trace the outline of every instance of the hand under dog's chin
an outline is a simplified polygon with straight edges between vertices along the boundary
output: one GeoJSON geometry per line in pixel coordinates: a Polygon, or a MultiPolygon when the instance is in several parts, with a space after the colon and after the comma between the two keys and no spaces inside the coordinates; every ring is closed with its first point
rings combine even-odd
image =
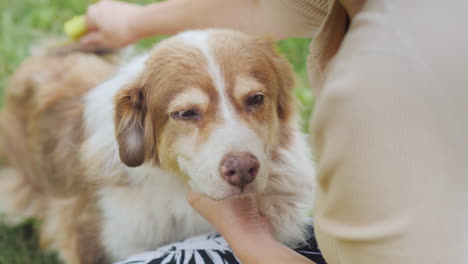
{"type": "Polygon", "coordinates": [[[201,189],[196,187],[193,183],[190,183],[191,187],[194,191],[202,193],[210,198],[214,200],[222,200],[232,198],[239,197],[250,194],[257,194],[262,192],[262,190],[255,185],[250,185],[246,186],[242,191],[239,187],[234,186],[230,186],[224,190],[223,191],[217,190],[213,192],[202,190],[201,189]]]}

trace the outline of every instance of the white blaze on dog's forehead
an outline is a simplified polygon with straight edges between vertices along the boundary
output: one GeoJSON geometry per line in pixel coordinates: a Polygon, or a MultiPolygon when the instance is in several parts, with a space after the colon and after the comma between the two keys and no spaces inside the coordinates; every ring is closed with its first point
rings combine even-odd
{"type": "Polygon", "coordinates": [[[233,120],[233,107],[229,103],[226,92],[225,81],[223,76],[219,65],[216,61],[211,49],[210,44],[211,43],[210,38],[211,37],[210,31],[189,31],[181,34],[179,36],[184,42],[193,46],[199,49],[205,57],[207,62],[207,70],[213,81],[213,83],[219,95],[220,99],[220,108],[224,118],[226,121],[233,120]]]}
{"type": "Polygon", "coordinates": [[[207,105],[208,107],[209,100],[208,96],[206,93],[199,89],[192,88],[186,90],[182,93],[178,94],[171,102],[168,108],[168,113],[173,113],[171,112],[177,111],[184,110],[183,108],[187,106],[196,106],[202,109],[202,110],[206,110],[207,105]]]}

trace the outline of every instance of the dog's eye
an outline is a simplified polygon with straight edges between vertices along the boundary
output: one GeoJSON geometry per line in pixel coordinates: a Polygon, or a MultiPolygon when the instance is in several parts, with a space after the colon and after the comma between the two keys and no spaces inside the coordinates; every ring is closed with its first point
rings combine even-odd
{"type": "Polygon", "coordinates": [[[198,119],[199,118],[199,114],[196,110],[192,109],[188,110],[184,110],[175,112],[171,114],[171,117],[175,119],[188,120],[198,119]]]}
{"type": "Polygon", "coordinates": [[[264,100],[264,95],[260,93],[258,93],[254,95],[247,98],[247,103],[246,101],[247,106],[254,106],[262,104],[264,100]]]}

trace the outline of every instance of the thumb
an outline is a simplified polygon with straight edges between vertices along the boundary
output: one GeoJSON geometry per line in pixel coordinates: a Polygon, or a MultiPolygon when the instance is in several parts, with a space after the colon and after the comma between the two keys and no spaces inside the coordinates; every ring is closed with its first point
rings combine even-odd
{"type": "Polygon", "coordinates": [[[189,188],[186,195],[186,198],[189,204],[203,216],[211,211],[210,208],[215,208],[219,206],[218,201],[211,199],[205,195],[194,191],[190,188],[189,188]]]}

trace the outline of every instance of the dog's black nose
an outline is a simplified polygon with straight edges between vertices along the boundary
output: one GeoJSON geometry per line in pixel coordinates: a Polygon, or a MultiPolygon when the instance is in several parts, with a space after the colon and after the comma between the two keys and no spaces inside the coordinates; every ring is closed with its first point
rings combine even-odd
{"type": "Polygon", "coordinates": [[[255,178],[257,174],[260,165],[258,160],[255,156],[250,153],[244,153],[228,153],[223,159],[220,164],[220,174],[229,184],[240,187],[242,191],[246,185],[252,182],[255,178]]]}

